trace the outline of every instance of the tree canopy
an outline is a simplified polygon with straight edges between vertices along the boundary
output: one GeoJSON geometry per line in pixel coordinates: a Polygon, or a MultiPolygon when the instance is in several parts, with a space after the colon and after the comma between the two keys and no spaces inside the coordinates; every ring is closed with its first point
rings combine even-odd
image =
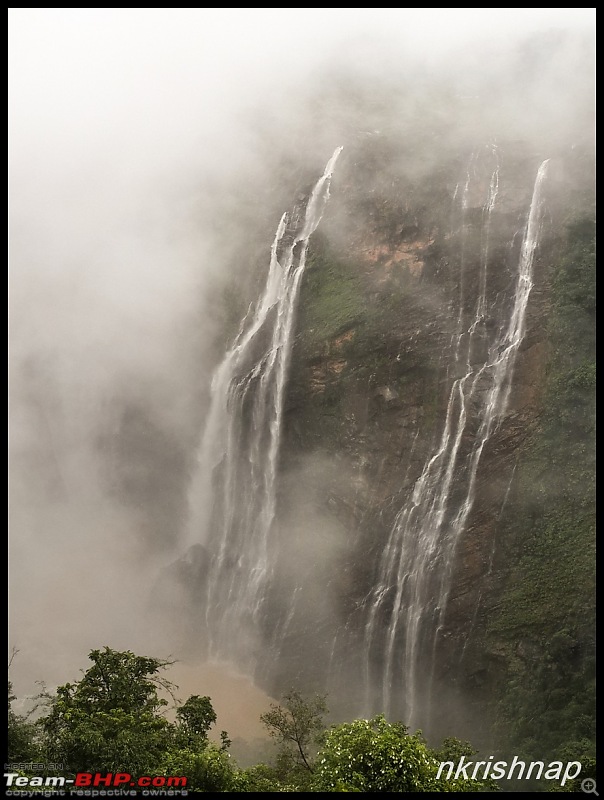
{"type": "Polygon", "coordinates": [[[452,737],[445,740],[439,749],[430,749],[420,732],[411,733],[401,721],[388,721],[383,715],[325,726],[328,707],[324,695],[307,698],[293,689],[260,717],[276,746],[274,759],[242,770],[229,751],[231,741],[223,730],[220,743],[210,740],[209,734],[218,717],[208,696],[192,695],[181,705],[175,698],[176,687],[161,674],[173,662],[104,647],[89,654],[92,664],[79,681],[59,686],[54,694],[45,693],[46,713],[35,722],[12,711],[13,697],[9,683],[9,760],[62,764],[64,776],[72,779],[77,772],[129,773],[133,776],[185,776],[190,792],[488,792],[498,790],[494,781],[438,775],[441,761],[455,761],[475,753],[470,744],[452,737]],[[166,698],[166,694],[174,699],[171,707],[166,698]]]}
{"type": "Polygon", "coordinates": [[[92,650],[89,657],[93,664],[79,681],[59,686],[54,696],[48,697],[49,711],[40,721],[43,732],[47,760],[54,763],[62,763],[69,773],[86,772],[128,772],[134,775],[148,774],[154,767],[170,743],[173,727],[161,713],[169,703],[159,695],[159,689],[170,689],[172,685],[159,674],[170,662],[159,659],[136,655],[129,651],[119,652],[106,647],[102,650],[92,650]]]}

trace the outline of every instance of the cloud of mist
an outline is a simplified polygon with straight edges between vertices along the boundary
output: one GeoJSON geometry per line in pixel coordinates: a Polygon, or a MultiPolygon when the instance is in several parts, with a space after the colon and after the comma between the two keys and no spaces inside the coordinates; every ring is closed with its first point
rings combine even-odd
{"type": "MultiPolygon", "coordinates": [[[[354,114],[329,106],[324,78],[338,74],[363,77],[365,84],[429,79],[451,64],[473,77],[494,40],[504,51],[528,33],[553,30],[593,32],[593,9],[9,9],[10,239],[10,640],[20,652],[13,673],[16,691],[32,691],[36,679],[54,685],[74,678],[91,648],[106,645],[163,655],[164,630],[148,615],[148,593],[163,568],[179,555],[179,533],[186,522],[186,491],[203,413],[203,399],[225,325],[224,313],[214,301],[236,268],[245,286],[251,264],[271,243],[253,237],[254,226],[272,236],[289,190],[270,169],[272,156],[319,170],[354,114]],[[327,100],[319,107],[311,100],[320,88],[327,100]]],[[[512,100],[518,76],[510,75],[500,83],[502,103],[490,116],[510,118],[510,129],[524,130],[512,100]]],[[[557,65],[562,98],[573,92],[572,74],[557,65]]],[[[486,68],[505,74],[504,56],[486,68]]],[[[535,91],[545,108],[552,102],[535,91]]],[[[482,115],[474,108],[467,121],[482,115]]]]}

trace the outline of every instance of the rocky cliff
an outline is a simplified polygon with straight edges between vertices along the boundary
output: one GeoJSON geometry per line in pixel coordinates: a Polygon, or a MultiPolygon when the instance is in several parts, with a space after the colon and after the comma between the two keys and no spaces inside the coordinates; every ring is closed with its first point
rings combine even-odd
{"type": "MultiPolygon", "coordinates": [[[[518,141],[485,146],[441,161],[431,171],[414,174],[414,151],[375,133],[357,140],[342,157],[329,210],[312,244],[312,254],[302,286],[287,397],[280,480],[279,563],[265,639],[272,644],[258,674],[276,694],[293,684],[315,691],[326,689],[336,714],[371,714],[383,708],[384,654],[379,636],[369,641],[366,611],[392,529],[427,465],[438,452],[447,420],[452,387],[461,374],[454,352],[459,331],[472,329],[482,283],[486,279],[486,309],[467,361],[470,371],[479,372],[513,301],[517,268],[537,170],[545,155],[518,141]],[[486,205],[495,172],[498,192],[487,227],[486,205]]],[[[495,744],[496,699],[506,694],[512,661],[530,672],[531,662],[522,657],[522,638],[536,663],[545,658],[541,624],[555,611],[543,605],[537,627],[516,628],[512,638],[494,634],[500,609],[519,585],[518,559],[531,550],[535,531],[525,519],[518,528],[518,492],[527,492],[525,466],[542,431],[552,370],[553,283],[567,242],[569,220],[588,209],[575,205],[576,187],[586,176],[580,154],[569,151],[552,153],[545,213],[534,261],[525,330],[516,355],[507,406],[481,448],[468,513],[447,565],[450,585],[445,608],[438,608],[438,634],[423,646],[420,670],[431,675],[416,686],[426,708],[412,720],[431,736],[448,735],[455,731],[495,744]]],[[[488,402],[489,382],[484,380],[469,397],[447,504],[444,539],[453,522],[453,510],[466,500],[471,478],[468,463],[479,432],[481,408],[488,402]]],[[[406,720],[405,677],[395,666],[388,695],[390,713],[406,720]]],[[[591,575],[589,525],[573,559],[579,559],[591,575]]],[[[589,313],[578,301],[575,313],[587,316],[584,344],[589,349],[589,313]]],[[[590,577],[581,582],[588,598],[590,577]]]]}

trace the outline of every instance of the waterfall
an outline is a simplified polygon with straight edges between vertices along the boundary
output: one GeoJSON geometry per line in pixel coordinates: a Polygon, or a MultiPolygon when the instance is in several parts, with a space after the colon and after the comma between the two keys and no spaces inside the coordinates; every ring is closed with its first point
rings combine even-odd
{"type": "Polygon", "coordinates": [[[253,664],[257,634],[261,623],[266,592],[270,582],[276,548],[270,539],[276,510],[276,482],[286,380],[293,339],[295,310],[310,238],[320,222],[329,198],[332,174],[342,147],[337,147],[307,200],[281,217],[272,245],[265,287],[254,309],[250,308],[242,323],[237,337],[213,375],[210,406],[198,454],[198,467],[190,495],[190,547],[202,545],[205,561],[205,638],[209,657],[250,668],[253,664]]]}
{"type": "Polygon", "coordinates": [[[429,718],[430,697],[437,642],[442,628],[451,583],[455,551],[475,500],[477,471],[484,447],[502,419],[508,403],[516,356],[525,332],[527,304],[532,286],[533,258],[539,239],[543,207],[542,189],[548,162],[544,160],[537,172],[509,307],[494,334],[488,329],[489,233],[499,190],[499,163],[495,147],[490,148],[490,179],[477,186],[486,186],[482,201],[477,292],[472,306],[465,269],[465,218],[473,176],[478,167],[476,154],[471,158],[465,182],[454,191],[461,205],[461,235],[459,316],[451,350],[455,377],[451,384],[443,430],[433,452],[428,457],[410,495],[397,514],[378,564],[376,581],[364,607],[364,631],[368,698],[373,686],[372,664],[378,664],[381,697],[377,700],[386,713],[400,713],[395,698],[404,695],[404,721],[411,726],[429,718]]]}

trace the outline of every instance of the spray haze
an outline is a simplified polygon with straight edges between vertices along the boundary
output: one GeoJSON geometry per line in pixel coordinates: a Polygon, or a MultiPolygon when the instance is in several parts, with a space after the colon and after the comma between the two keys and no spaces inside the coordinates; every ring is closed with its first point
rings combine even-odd
{"type": "MultiPolygon", "coordinates": [[[[203,427],[211,410],[211,376],[232,343],[248,306],[260,296],[279,220],[314,184],[335,148],[343,144],[340,185],[355,168],[354,158],[373,134],[404,142],[391,171],[419,183],[446,152],[471,152],[478,141],[521,138],[554,152],[589,137],[593,118],[593,9],[439,9],[436,20],[433,9],[9,9],[10,82],[10,645],[18,649],[13,678],[17,694],[32,692],[37,679],[52,685],[72,679],[93,647],[109,646],[183,658],[197,652],[186,624],[175,636],[174,621],[192,597],[164,576],[186,567],[191,521],[190,494],[203,427]],[[437,133],[438,153],[424,132],[437,133]]],[[[345,548],[345,531],[321,532],[328,524],[316,507],[301,517],[300,486],[320,484],[324,461],[309,456],[284,494],[297,499],[281,525],[291,533],[282,553],[284,574],[294,576],[298,562],[309,576],[317,560],[326,574],[345,548]]],[[[325,223],[334,242],[354,229],[354,213],[339,219],[337,207],[325,223]]],[[[286,636],[287,617],[277,621],[286,636]]]]}

